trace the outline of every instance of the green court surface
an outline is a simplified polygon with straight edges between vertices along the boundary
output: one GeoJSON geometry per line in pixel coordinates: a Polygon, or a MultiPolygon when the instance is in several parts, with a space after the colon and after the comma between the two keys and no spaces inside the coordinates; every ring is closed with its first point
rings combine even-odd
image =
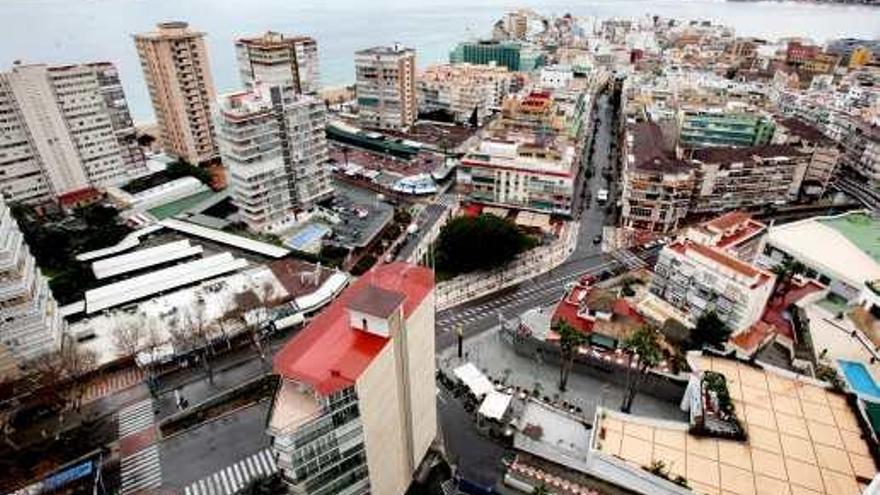
{"type": "Polygon", "coordinates": [[[870,256],[880,264],[880,219],[872,218],[869,214],[863,213],[852,213],[841,217],[820,220],[821,223],[833,228],[845,236],[848,240],[870,256]]]}
{"type": "Polygon", "coordinates": [[[159,220],[170,218],[191,208],[206,200],[217,193],[209,190],[185,197],[149,210],[147,211],[159,220]]]}

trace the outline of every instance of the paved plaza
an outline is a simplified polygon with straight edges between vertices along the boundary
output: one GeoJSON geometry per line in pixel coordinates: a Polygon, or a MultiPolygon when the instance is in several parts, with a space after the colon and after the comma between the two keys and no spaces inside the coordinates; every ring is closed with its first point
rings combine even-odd
{"type": "MultiPolygon", "coordinates": [[[[445,371],[449,371],[466,361],[472,362],[492,380],[502,379],[507,386],[518,386],[528,390],[539,389],[541,395],[560,401],[565,401],[583,410],[583,415],[591,421],[597,406],[601,405],[610,409],[618,409],[622,401],[624,389],[619,385],[573,371],[570,375],[566,392],[560,393],[558,389],[559,366],[552,362],[542,362],[517,354],[511,344],[502,339],[499,326],[464,340],[464,360],[457,359],[455,344],[438,353],[439,366],[445,371]]],[[[632,410],[633,414],[672,420],[686,420],[686,414],[681,411],[677,402],[667,402],[641,392],[636,398],[632,410]]]]}

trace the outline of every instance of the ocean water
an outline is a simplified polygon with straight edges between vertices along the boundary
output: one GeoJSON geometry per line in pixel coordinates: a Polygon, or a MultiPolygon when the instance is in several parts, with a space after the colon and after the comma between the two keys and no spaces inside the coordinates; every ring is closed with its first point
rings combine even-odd
{"type": "Polygon", "coordinates": [[[188,21],[192,27],[206,32],[212,70],[218,92],[239,88],[233,45],[235,37],[256,34],[266,30],[312,35],[318,40],[323,84],[336,86],[354,81],[353,52],[358,49],[397,41],[417,49],[418,65],[447,60],[449,50],[458,40],[487,35],[493,22],[509,9],[527,6],[545,14],[571,14],[602,18],[658,15],[686,19],[705,19],[732,25],[739,34],[768,37],[807,36],[819,42],[838,37],[880,37],[880,7],[781,2],[726,2],[722,0],[593,0],[587,1],[529,0],[0,0],[0,17],[5,21],[0,36],[0,68],[5,69],[15,60],[58,64],[94,61],[111,61],[119,68],[133,116],[138,121],[152,120],[152,112],[131,35],[136,32],[150,30],[156,22],[175,19],[188,21]]]}

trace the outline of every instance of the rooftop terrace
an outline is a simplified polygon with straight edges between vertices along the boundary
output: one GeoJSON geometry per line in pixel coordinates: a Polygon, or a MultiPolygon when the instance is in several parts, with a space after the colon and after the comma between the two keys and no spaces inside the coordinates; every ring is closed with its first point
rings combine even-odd
{"type": "Polygon", "coordinates": [[[857,417],[844,396],[833,392],[814,382],[774,370],[765,370],[729,359],[691,355],[691,365],[699,370],[712,370],[724,374],[738,415],[744,422],[749,438],[746,442],[697,437],[688,433],[687,424],[654,420],[608,411],[597,416],[593,449],[623,460],[638,470],[660,460],[667,467],[671,476],[682,475],[696,493],[859,495],[878,471],[857,417]]]}

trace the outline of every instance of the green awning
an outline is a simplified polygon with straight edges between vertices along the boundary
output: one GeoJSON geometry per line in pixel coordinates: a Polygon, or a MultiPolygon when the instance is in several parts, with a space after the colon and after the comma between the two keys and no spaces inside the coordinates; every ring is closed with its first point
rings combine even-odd
{"type": "Polygon", "coordinates": [[[603,335],[595,333],[590,335],[590,340],[592,344],[608,348],[613,349],[617,347],[617,339],[603,335]]]}

